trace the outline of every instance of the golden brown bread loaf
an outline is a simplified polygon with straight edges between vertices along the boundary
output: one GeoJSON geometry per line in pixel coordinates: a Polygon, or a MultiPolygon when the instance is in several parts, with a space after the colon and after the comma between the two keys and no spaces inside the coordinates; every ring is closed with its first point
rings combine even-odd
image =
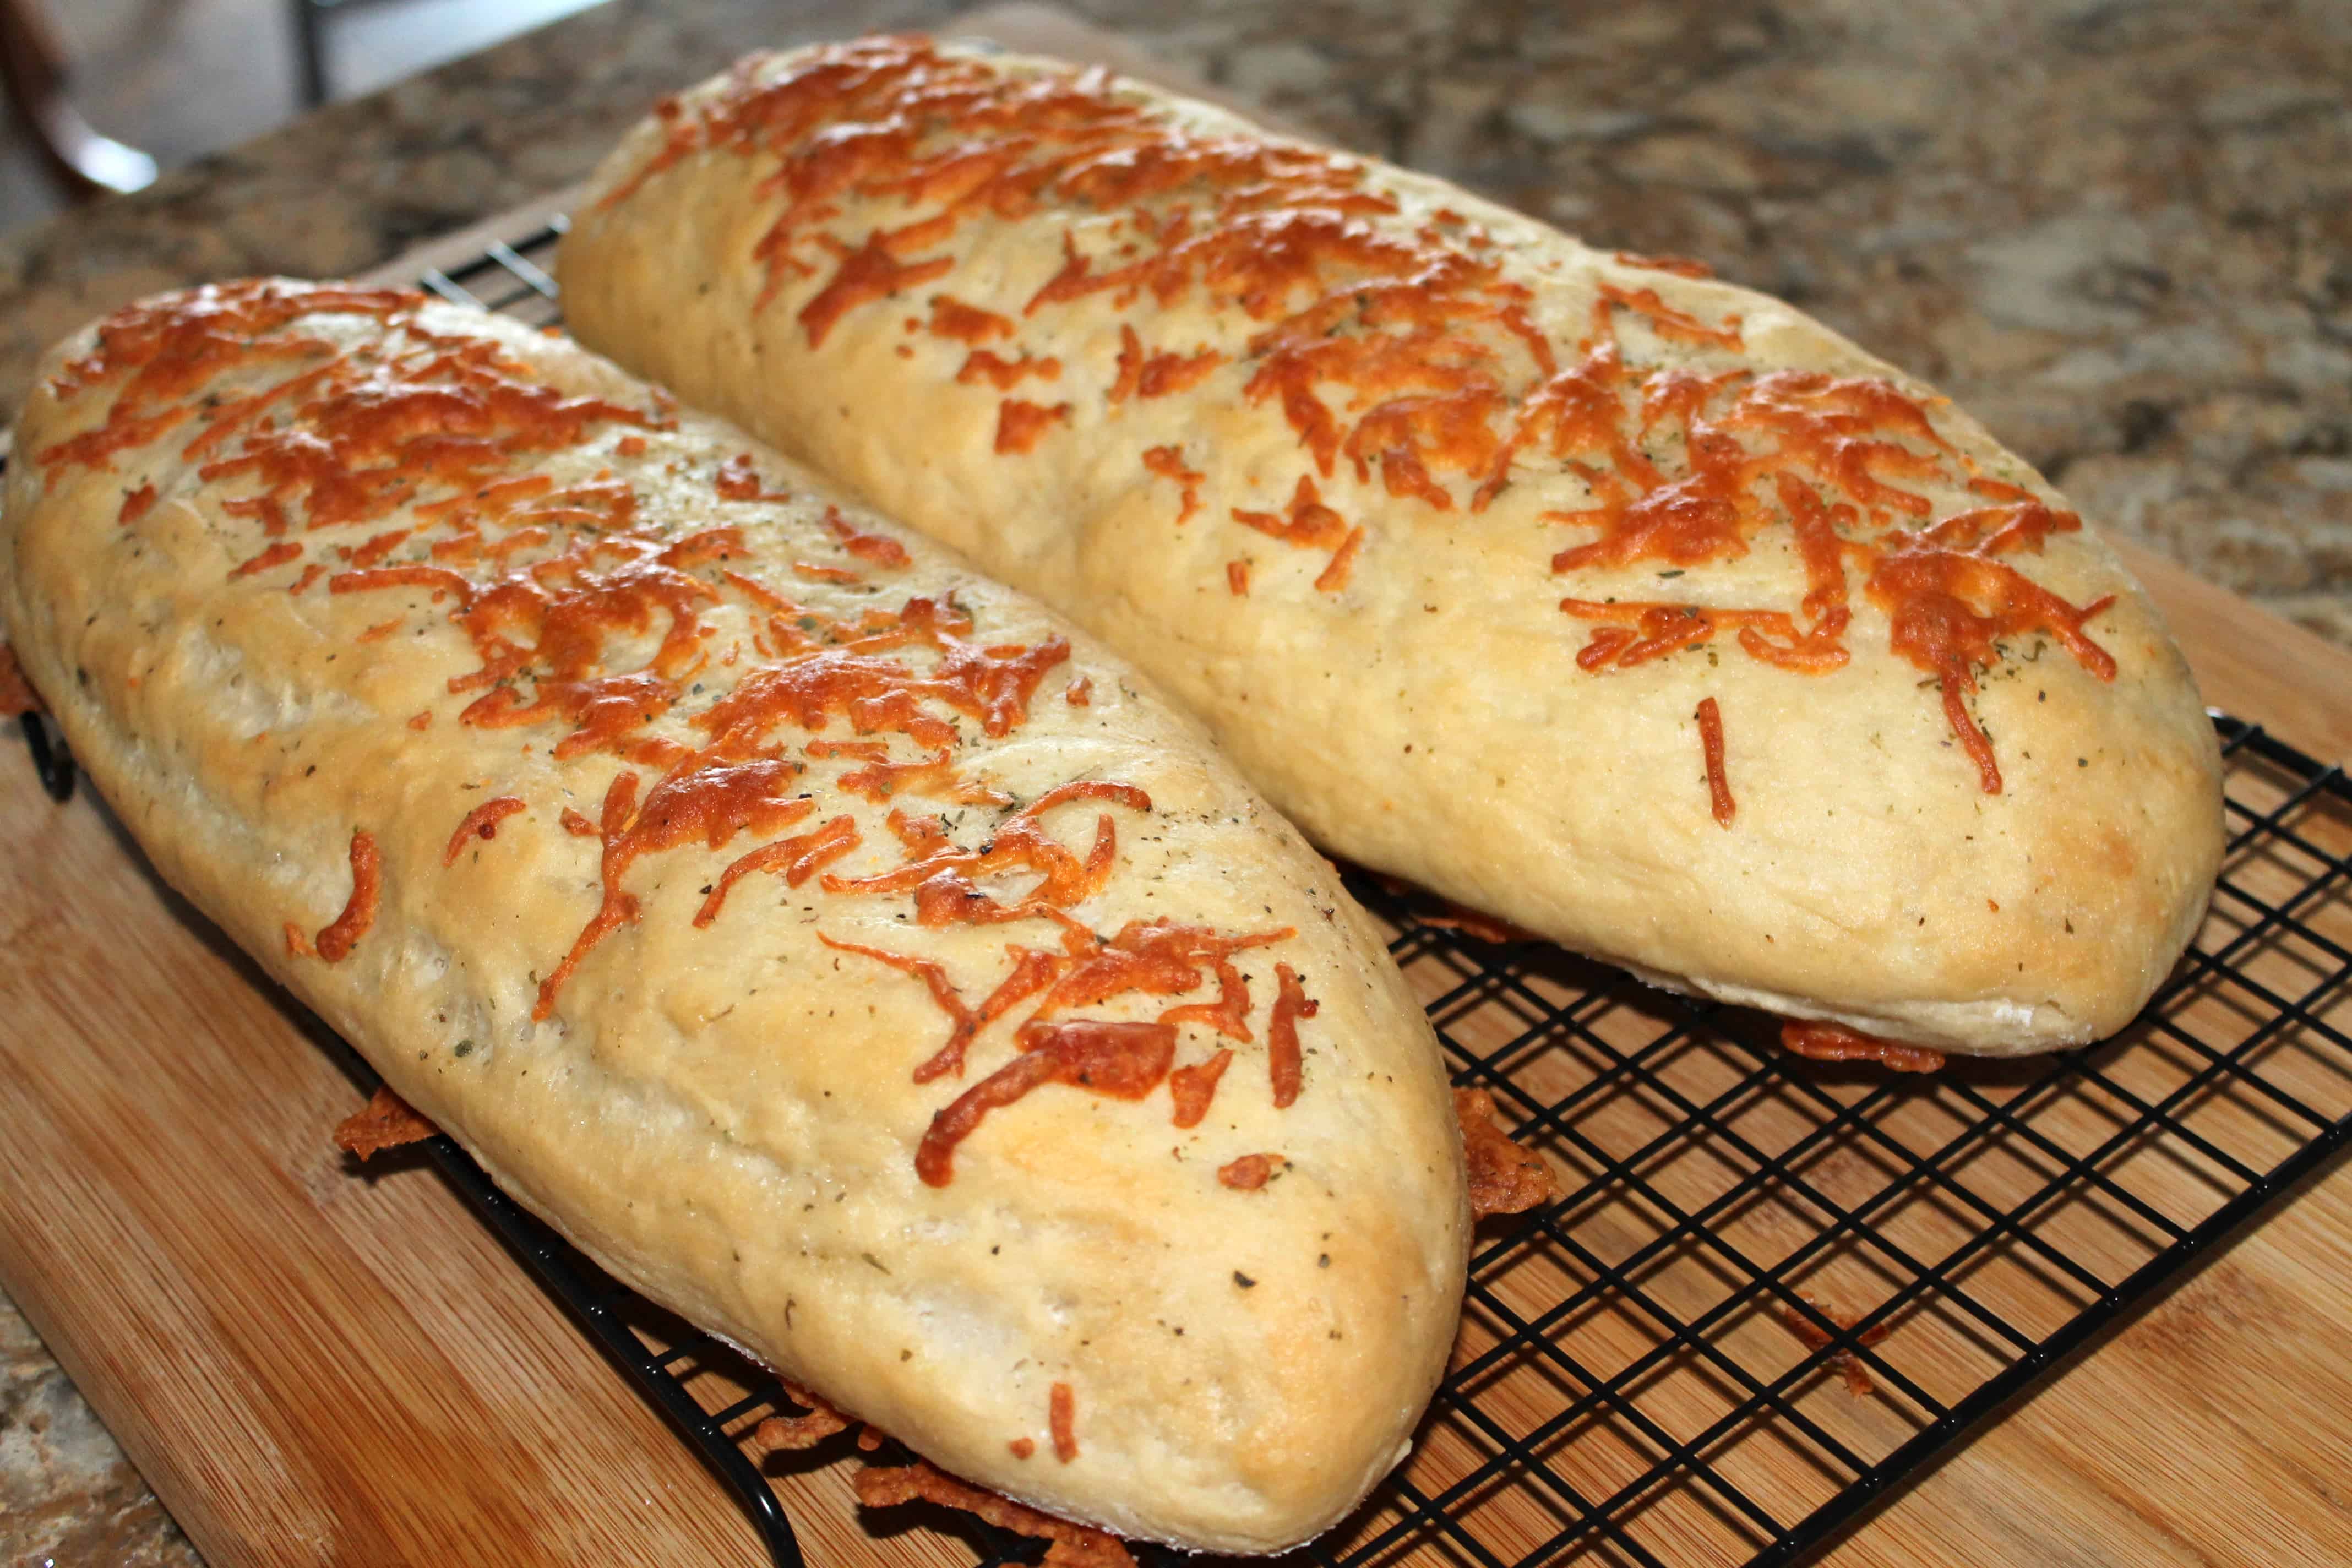
{"type": "Polygon", "coordinates": [[[584,342],[757,432],[1101,634],[1174,689],[1272,801],[1328,847],[1675,986],[1941,1047],[2006,1055],[2095,1037],[2121,1026],[2170,968],[2203,910],[2222,845],[2216,745],[2184,664],[2146,597],[2045,482],[1944,400],[1787,307],[1671,261],[1604,254],[1436,181],[1271,136],[1221,110],[1055,63],[878,38],[757,58],[664,106],[605,163],[562,247],[566,318],[584,342]]]}
{"type": "Polygon", "coordinates": [[[1129,668],[1041,607],[820,489],[805,474],[558,339],[413,296],[274,282],[171,295],[121,312],[52,355],[17,426],[0,550],[5,632],[83,764],[162,871],[514,1193],[618,1276],[961,1475],[1059,1514],[1196,1547],[1265,1552],[1328,1526],[1400,1457],[1449,1347],[1465,1267],[1463,1157],[1434,1040],[1366,920],[1317,857],[1129,668]],[[1220,1168],[1264,1154],[1254,1188],[1220,1182],[1220,1168]]]}

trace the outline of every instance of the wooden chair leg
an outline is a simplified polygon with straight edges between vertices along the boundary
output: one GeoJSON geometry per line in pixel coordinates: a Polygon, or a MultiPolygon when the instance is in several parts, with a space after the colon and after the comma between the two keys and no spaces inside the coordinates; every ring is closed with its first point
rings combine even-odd
{"type": "Polygon", "coordinates": [[[153,159],[144,153],[101,135],[91,127],[64,94],[64,53],[40,0],[0,0],[0,80],[5,80],[12,113],[38,147],[47,166],[77,200],[139,189],[152,183],[158,170],[153,159]]]}

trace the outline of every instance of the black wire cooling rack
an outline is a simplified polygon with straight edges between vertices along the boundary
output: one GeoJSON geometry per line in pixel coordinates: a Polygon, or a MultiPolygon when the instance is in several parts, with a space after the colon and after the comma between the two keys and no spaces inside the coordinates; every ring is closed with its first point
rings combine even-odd
{"type": "MultiPolygon", "coordinates": [[[[1546,945],[1491,943],[1417,899],[1360,874],[1349,883],[1391,932],[1391,950],[1435,1024],[1459,1082],[1489,1089],[1517,1138],[1545,1152],[1568,1191],[1555,1205],[1482,1227],[1471,1264],[1461,1340],[1410,1459],[1349,1521],[1290,1559],[1321,1568],[1409,1563],[1532,1568],[1561,1563],[1779,1565],[1804,1558],[2352,1141],[2352,782],[2252,726],[2219,715],[2231,839],[2210,916],[2179,968],[2129,1029],[2097,1047],[2012,1062],[1965,1061],[1927,1077],[1814,1063],[1780,1051],[1771,1019],[1666,994],[1546,945]]],[[[770,1475],[848,1457],[846,1435],[806,1455],[762,1455],[753,1430],[766,1415],[796,1409],[775,1379],[614,1283],[499,1194],[443,1138],[430,1155],[733,1490],[779,1565],[803,1560],[770,1475]]],[[[420,280],[442,297],[548,324],[559,316],[555,282],[541,266],[562,223],[420,280]]],[[[1036,1561],[1043,1543],[919,1504],[931,1561],[988,1567],[1036,1561]]],[[[1145,1547],[1150,1568],[1171,1568],[1180,1554],[1145,1547]]]]}

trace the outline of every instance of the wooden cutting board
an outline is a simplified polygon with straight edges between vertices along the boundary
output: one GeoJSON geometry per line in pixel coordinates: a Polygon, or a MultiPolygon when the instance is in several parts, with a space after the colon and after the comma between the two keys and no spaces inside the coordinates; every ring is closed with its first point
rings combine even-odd
{"type": "MultiPolygon", "coordinates": [[[[755,1563],[763,1558],[731,1500],[431,1171],[414,1163],[363,1176],[331,1147],[329,1130],[362,1099],[307,1017],[152,875],[136,849],[89,795],[52,806],[11,744],[0,748],[0,932],[14,961],[0,972],[0,1279],[215,1568],[304,1563],[755,1563]]],[[[2003,1565],[2327,1561],[2352,1542],[2343,1437],[2352,1420],[2352,1175],[2338,1165],[1840,1545],[1831,1563],[2003,1565]]],[[[2352,754],[2352,658],[2143,552],[2126,553],[2167,611],[2212,701],[2326,759],[2352,754]]],[[[870,1534],[836,1466],[795,1471],[779,1482],[813,1565],[967,1563],[969,1547],[919,1530],[870,1534]]],[[[1118,41],[1048,10],[1019,6],[967,23],[1012,45],[1169,76],[1118,41]]],[[[473,230],[421,259],[471,256],[487,234],[473,230]]],[[[520,233],[529,214],[506,216],[488,234],[520,233]]],[[[383,272],[414,279],[422,261],[408,256],[383,272]]]]}

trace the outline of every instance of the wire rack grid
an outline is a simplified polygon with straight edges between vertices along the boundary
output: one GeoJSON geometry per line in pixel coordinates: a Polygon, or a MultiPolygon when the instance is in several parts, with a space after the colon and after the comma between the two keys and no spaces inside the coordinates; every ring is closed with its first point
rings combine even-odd
{"type": "MultiPolygon", "coordinates": [[[[1779,1565],[1817,1550],[2352,1140],[2352,783],[2253,727],[2219,715],[2231,839],[2210,916],[2178,970],[2129,1030],[2087,1049],[1915,1076],[1792,1058],[1762,1016],[1669,995],[1552,947],[1482,941],[1410,892],[1351,874],[1448,1050],[1457,1081],[1489,1089],[1517,1139],[1544,1151],[1568,1192],[1546,1209],[1483,1226],[1473,1254],[1461,1337],[1412,1457],[1352,1519],[1293,1559],[1319,1567],[1545,1568],[1559,1563],[1779,1565]]],[[[766,1414],[795,1408],[774,1378],[612,1283],[499,1194],[446,1139],[432,1156],[729,1484],[780,1565],[802,1561],[771,1476],[834,1463],[855,1451],[846,1436],[804,1456],[763,1455],[752,1432],[766,1414]]],[[[548,325],[561,317],[555,282],[543,268],[560,223],[419,281],[442,297],[548,325]]],[[[929,1538],[897,1549],[941,1564],[1034,1563],[1044,1544],[919,1504],[929,1538]]],[[[1180,1554],[1144,1548],[1155,1568],[1180,1554]]]]}

